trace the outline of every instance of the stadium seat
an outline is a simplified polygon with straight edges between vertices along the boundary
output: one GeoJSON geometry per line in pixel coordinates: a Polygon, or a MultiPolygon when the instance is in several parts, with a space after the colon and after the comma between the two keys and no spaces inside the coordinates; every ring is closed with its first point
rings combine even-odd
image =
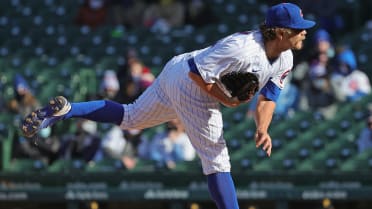
{"type": "Polygon", "coordinates": [[[128,172],[155,172],[156,168],[155,162],[148,160],[141,159],[137,161],[136,166],[132,169],[126,171],[128,172]]]}
{"type": "Polygon", "coordinates": [[[260,172],[267,171],[287,171],[295,169],[297,165],[297,160],[293,158],[275,159],[274,158],[269,160],[267,159],[266,159],[258,163],[253,166],[253,170],[256,171],[260,172]]]}
{"type": "Polygon", "coordinates": [[[87,172],[114,172],[119,170],[123,170],[125,169],[121,161],[109,158],[107,158],[97,161],[88,163],[84,170],[87,172]]]}
{"type": "Polygon", "coordinates": [[[304,147],[302,148],[298,151],[298,157],[301,161],[307,159],[310,155],[311,157],[311,150],[310,150],[307,148],[304,147]]]}
{"type": "Polygon", "coordinates": [[[188,161],[176,162],[176,167],[171,171],[178,172],[179,172],[202,173],[202,168],[201,163],[199,159],[195,159],[197,160],[188,161]]]}
{"type": "Polygon", "coordinates": [[[371,165],[370,167],[370,162],[372,158],[372,150],[366,150],[366,151],[359,153],[350,158],[345,162],[341,165],[340,170],[343,171],[349,171],[347,172],[354,171],[358,171],[360,172],[365,171],[369,171],[369,173],[372,169],[371,165]]]}
{"type": "MultiPolygon", "coordinates": [[[[253,163],[254,163],[251,159],[247,158],[242,158],[239,163],[241,170],[245,171],[247,170],[251,170],[253,167],[253,163]]],[[[232,165],[235,167],[239,168],[238,166],[232,165]]]]}
{"type": "Polygon", "coordinates": [[[45,169],[48,170],[46,171],[53,173],[61,173],[65,172],[65,168],[68,163],[66,163],[64,159],[60,159],[55,161],[45,169]]]}
{"type": "Polygon", "coordinates": [[[22,37],[14,37],[12,38],[7,40],[2,46],[4,49],[2,50],[5,50],[6,48],[8,55],[17,53],[19,49],[22,49],[22,37]]]}
{"type": "Polygon", "coordinates": [[[257,149],[255,146],[253,139],[252,141],[244,144],[240,149],[235,151],[236,152],[231,153],[231,159],[234,160],[239,160],[245,158],[251,159],[252,160],[257,159],[257,154],[256,156],[257,149]]]}
{"type": "Polygon", "coordinates": [[[11,157],[13,138],[15,133],[13,125],[14,123],[14,115],[10,114],[2,113],[0,117],[1,134],[1,138],[0,142],[1,146],[1,154],[0,156],[2,168],[4,170],[8,169],[10,167],[11,157]]]}
{"type": "Polygon", "coordinates": [[[227,145],[231,151],[232,152],[236,151],[240,149],[242,145],[242,140],[241,140],[237,138],[232,138],[227,140],[227,145]]]}
{"type": "Polygon", "coordinates": [[[14,98],[15,93],[14,90],[13,86],[10,84],[6,85],[5,85],[3,89],[4,89],[2,93],[3,94],[2,96],[5,101],[9,101],[13,98],[14,98]]]}
{"type": "Polygon", "coordinates": [[[30,172],[35,171],[40,171],[45,169],[46,167],[46,165],[42,162],[37,160],[27,159],[14,159],[9,163],[8,167],[4,168],[4,171],[9,172],[22,172],[26,170],[30,172]]]}
{"type": "MultiPolygon", "coordinates": [[[[220,38],[236,30],[244,30],[250,26],[257,26],[262,12],[268,8],[254,0],[241,1],[214,0],[212,8],[218,13],[223,22],[200,28],[189,26],[183,26],[163,35],[152,33],[145,28],[132,29],[122,28],[124,33],[112,33],[115,28],[111,24],[93,30],[87,26],[79,27],[73,24],[73,19],[78,7],[75,0],[49,0],[30,1],[16,0],[14,1],[1,1],[0,6],[1,17],[0,18],[0,67],[7,70],[1,72],[2,98],[8,99],[13,97],[12,80],[15,73],[20,72],[28,79],[32,80],[31,84],[41,101],[45,101],[56,94],[70,95],[76,101],[83,101],[88,94],[96,94],[103,71],[107,69],[117,69],[118,61],[124,54],[128,47],[135,47],[145,63],[158,74],[167,60],[176,53],[180,53],[209,45],[220,38]],[[51,84],[50,77],[56,78],[51,84]]],[[[360,159],[355,146],[355,139],[363,126],[363,122],[368,112],[366,107],[372,100],[372,96],[368,96],[360,101],[353,103],[342,103],[334,120],[326,121],[318,112],[298,112],[293,116],[286,118],[274,118],[270,130],[273,146],[272,162],[268,161],[265,152],[255,147],[254,143],[255,125],[254,120],[246,118],[246,106],[235,108],[223,109],[225,138],[229,147],[232,161],[242,169],[255,170],[268,170],[272,167],[278,170],[294,169],[298,168],[310,171],[314,168],[327,170],[340,168],[347,170],[359,168],[359,163],[369,164],[368,158],[360,159]],[[355,161],[358,166],[351,166],[355,161]]],[[[368,40],[369,30],[365,27],[350,36],[347,42],[358,46],[358,60],[362,67],[369,66],[371,50],[368,40]]],[[[103,161],[93,169],[86,165],[81,168],[92,171],[101,168],[108,171],[115,168],[115,161],[103,161]]],[[[59,161],[50,167],[50,171],[67,170],[74,165],[73,161],[64,163],[59,161]]],[[[135,171],[156,169],[153,162],[140,161],[135,171]]],[[[179,166],[178,171],[184,171],[193,166],[186,163],[179,166]]],[[[156,128],[151,128],[143,134],[150,136],[156,133],[156,128]]],[[[0,123],[0,134],[10,134],[2,131],[0,123]]],[[[341,2],[350,7],[350,2],[341,2]]],[[[1,115],[0,120],[6,120],[1,115]]]]}
{"type": "Polygon", "coordinates": [[[283,144],[283,140],[279,138],[273,138],[272,141],[272,149],[274,150],[278,150],[282,148],[283,144]]]}

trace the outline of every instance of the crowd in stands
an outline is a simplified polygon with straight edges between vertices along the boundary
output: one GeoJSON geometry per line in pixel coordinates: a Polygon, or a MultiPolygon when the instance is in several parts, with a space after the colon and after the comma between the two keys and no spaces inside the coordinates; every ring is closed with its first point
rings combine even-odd
{"type": "MultiPolygon", "coordinates": [[[[126,169],[131,169],[135,167],[138,157],[156,162],[160,166],[173,169],[178,161],[190,161],[195,159],[195,152],[182,125],[179,120],[170,121],[167,125],[163,132],[157,134],[153,139],[145,140],[141,137],[143,130],[134,129],[130,130],[122,130],[117,126],[110,126],[105,132],[100,133],[96,122],[83,119],[78,119],[71,131],[61,136],[54,134],[52,126],[44,129],[39,133],[35,140],[29,140],[20,135],[15,135],[13,146],[12,159],[26,158],[36,160],[45,165],[49,165],[58,159],[70,160],[77,159],[86,163],[97,162],[106,158],[119,160],[126,169]]],[[[89,95],[89,99],[101,99],[114,100],[123,103],[127,103],[134,102],[137,97],[154,81],[155,77],[152,73],[150,68],[145,65],[139,58],[135,49],[129,49],[125,55],[126,61],[124,65],[120,65],[117,70],[105,70],[102,76],[102,79],[97,94],[89,95]]],[[[36,108],[40,107],[40,103],[37,98],[33,95],[32,90],[25,78],[21,75],[17,74],[14,79],[14,94],[16,96],[7,103],[8,110],[22,118],[36,108]]]]}
{"type": "MultiPolygon", "coordinates": [[[[289,117],[295,112],[299,110],[305,110],[318,111],[327,119],[332,119],[337,112],[337,104],[343,102],[352,102],[357,101],[367,95],[371,94],[371,83],[366,73],[363,69],[359,69],[357,63],[357,58],[351,46],[343,45],[335,45],[329,32],[324,29],[318,29],[315,33],[312,41],[313,47],[309,49],[305,59],[296,65],[286,80],[286,84],[279,97],[275,112],[278,117],[289,117]]],[[[251,116],[254,109],[255,102],[249,105],[247,115],[251,116]]]]}
{"type": "Polygon", "coordinates": [[[84,0],[78,11],[74,22],[78,25],[86,25],[95,28],[108,24],[117,25],[122,25],[129,28],[144,27],[156,32],[163,33],[169,32],[171,28],[179,27],[185,24],[191,24],[197,26],[201,26],[216,22],[218,18],[211,10],[206,1],[198,0],[158,0],[154,1],[144,0],[84,0]]]}
{"type": "Polygon", "coordinates": [[[169,122],[168,122],[165,130],[155,135],[154,138],[141,144],[139,155],[143,158],[155,161],[159,166],[164,167],[171,169],[175,167],[177,162],[184,161],[191,161],[195,159],[196,154],[194,148],[193,148],[187,135],[185,132],[183,124],[177,119],[175,119],[169,122]]]}
{"type": "MultiPolygon", "coordinates": [[[[300,1],[306,11],[311,11],[320,21],[321,26],[310,39],[305,54],[300,54],[292,73],[287,79],[287,83],[281,94],[275,111],[275,115],[283,118],[290,117],[297,111],[301,110],[310,111],[318,111],[327,119],[333,118],[337,112],[337,104],[344,102],[353,102],[371,94],[371,83],[364,69],[359,69],[357,59],[352,47],[344,44],[339,46],[331,36],[343,27],[342,17],[333,14],[333,1],[317,1],[327,5],[305,1],[300,1]],[[317,13],[325,9],[318,9],[314,6],[329,7],[328,13],[317,13]]],[[[31,158],[50,165],[57,159],[68,159],[77,158],[86,162],[97,161],[107,158],[117,159],[128,169],[135,168],[138,158],[153,161],[172,170],[180,161],[191,161],[196,158],[195,153],[189,141],[182,124],[178,120],[170,121],[162,132],[158,133],[150,139],[143,139],[143,130],[122,130],[116,126],[108,127],[103,134],[99,132],[96,123],[84,120],[78,120],[73,131],[62,136],[57,136],[52,128],[43,129],[38,135],[37,141],[28,140],[19,135],[15,136],[13,147],[13,158],[31,158]]],[[[130,28],[143,27],[159,33],[166,33],[175,28],[189,23],[198,27],[218,21],[218,15],[214,14],[206,2],[201,0],[161,0],[155,1],[135,0],[85,0],[78,10],[75,20],[76,25],[86,25],[94,29],[108,24],[121,25],[130,28]]],[[[138,57],[137,49],[132,48],[126,51],[125,62],[116,69],[104,69],[100,88],[95,95],[89,95],[89,99],[107,99],[125,103],[133,102],[155,79],[152,69],[138,57]]],[[[14,78],[14,98],[0,105],[16,115],[23,117],[41,105],[38,99],[34,96],[33,91],[23,75],[17,74],[14,78]]],[[[372,118],[369,116],[366,128],[361,132],[357,143],[360,151],[372,147],[372,118]]],[[[253,100],[247,107],[247,117],[251,117],[255,102],[253,100]]]]}

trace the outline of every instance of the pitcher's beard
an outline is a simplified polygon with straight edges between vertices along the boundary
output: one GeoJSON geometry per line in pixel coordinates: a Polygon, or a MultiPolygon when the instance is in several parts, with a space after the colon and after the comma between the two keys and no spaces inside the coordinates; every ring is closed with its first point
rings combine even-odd
{"type": "Polygon", "coordinates": [[[299,42],[301,43],[297,43],[294,47],[291,48],[294,50],[301,50],[303,47],[303,41],[299,42]]]}

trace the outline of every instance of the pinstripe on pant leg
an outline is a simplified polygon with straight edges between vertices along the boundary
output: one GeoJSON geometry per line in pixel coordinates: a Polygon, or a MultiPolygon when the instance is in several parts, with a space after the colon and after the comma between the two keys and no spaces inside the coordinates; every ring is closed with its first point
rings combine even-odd
{"type": "Polygon", "coordinates": [[[184,124],[188,135],[202,162],[203,170],[203,174],[209,174],[217,172],[229,172],[231,167],[226,143],[223,137],[223,126],[222,115],[220,109],[220,104],[212,97],[206,93],[191,80],[188,76],[189,69],[182,61],[169,69],[168,80],[164,88],[165,93],[171,98],[172,106],[176,112],[178,117],[184,124]]]}
{"type": "Polygon", "coordinates": [[[132,104],[124,105],[125,112],[121,128],[125,129],[132,128],[139,128],[139,129],[151,127],[168,121],[177,117],[182,121],[193,146],[201,160],[203,168],[203,173],[207,175],[216,172],[229,172],[231,167],[226,143],[223,137],[223,126],[222,115],[220,111],[220,105],[214,98],[210,96],[198,87],[188,76],[189,69],[186,63],[186,56],[177,56],[167,63],[163,71],[152,85],[132,104]]]}
{"type": "Polygon", "coordinates": [[[169,99],[161,91],[158,80],[156,80],[150,87],[146,89],[144,93],[134,102],[131,104],[124,104],[124,117],[120,127],[123,129],[132,129],[130,128],[142,129],[152,127],[161,124],[177,117],[173,109],[171,108],[169,99]]]}

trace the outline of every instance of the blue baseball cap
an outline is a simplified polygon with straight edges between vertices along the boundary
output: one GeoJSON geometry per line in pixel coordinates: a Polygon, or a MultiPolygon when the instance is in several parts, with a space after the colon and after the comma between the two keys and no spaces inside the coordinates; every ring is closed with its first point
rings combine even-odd
{"type": "Polygon", "coordinates": [[[266,14],[266,18],[265,22],[266,26],[271,27],[280,27],[294,29],[308,29],[314,26],[316,22],[309,20],[305,20],[302,13],[301,9],[296,5],[291,3],[280,3],[269,8],[266,14]]]}
{"type": "Polygon", "coordinates": [[[353,70],[357,68],[357,61],[355,57],[354,52],[350,49],[345,49],[344,51],[339,54],[338,58],[340,63],[343,63],[349,66],[351,70],[353,70]]]}
{"type": "Polygon", "coordinates": [[[329,42],[331,41],[331,37],[329,33],[324,29],[320,29],[316,31],[314,35],[314,39],[316,43],[317,42],[324,41],[329,42]]]}

